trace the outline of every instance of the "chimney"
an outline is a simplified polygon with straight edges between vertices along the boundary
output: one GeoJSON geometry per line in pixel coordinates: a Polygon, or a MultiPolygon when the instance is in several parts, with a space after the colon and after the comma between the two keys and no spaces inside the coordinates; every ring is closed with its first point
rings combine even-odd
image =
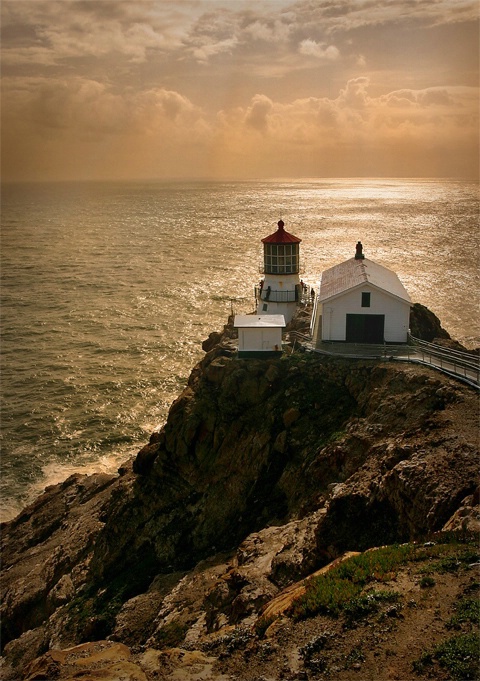
{"type": "Polygon", "coordinates": [[[356,245],[356,248],[355,259],[364,259],[365,257],[362,251],[363,251],[363,247],[360,241],[358,241],[356,245]]]}

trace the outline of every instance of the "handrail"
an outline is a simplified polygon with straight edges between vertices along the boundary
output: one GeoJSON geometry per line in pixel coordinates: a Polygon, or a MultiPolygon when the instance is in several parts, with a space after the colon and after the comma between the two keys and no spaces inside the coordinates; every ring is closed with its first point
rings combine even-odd
{"type": "Polygon", "coordinates": [[[457,356],[451,355],[445,352],[437,351],[434,349],[426,349],[420,346],[419,346],[417,351],[422,353],[424,355],[429,355],[440,359],[444,359],[452,363],[474,370],[480,369],[480,365],[477,363],[475,363],[457,356]]]}
{"type": "MultiPolygon", "coordinates": [[[[386,357],[388,352],[391,360],[404,361],[423,364],[459,379],[478,389],[480,385],[480,359],[469,353],[456,350],[451,350],[438,345],[417,339],[409,334],[409,344],[401,346],[396,346],[391,355],[389,351],[392,346],[384,345],[371,346],[383,350],[377,354],[377,359],[382,355],[386,357]]],[[[362,351],[362,346],[358,346],[358,351],[354,355],[350,352],[344,354],[340,351],[342,343],[337,344],[335,352],[328,352],[312,347],[312,337],[293,330],[290,334],[295,340],[302,343],[307,350],[338,356],[356,358],[364,357],[373,359],[375,355],[362,351]]]]}
{"type": "MultiPolygon", "coordinates": [[[[440,348],[448,354],[457,355],[461,357],[476,357],[471,353],[467,352],[445,347],[441,345],[430,342],[425,341],[420,339],[413,336],[409,332],[408,337],[415,345],[417,345],[434,348],[440,348]]],[[[479,360],[480,362],[480,355],[479,360]]]]}
{"type": "Polygon", "coordinates": [[[425,359],[425,355],[430,355],[430,361],[432,357],[440,359],[440,366],[444,360],[454,365],[454,372],[456,373],[456,366],[464,368],[480,374],[480,357],[476,358],[473,354],[447,348],[433,343],[426,342],[409,335],[409,337],[425,359]]]}
{"type": "Polygon", "coordinates": [[[255,297],[256,299],[268,302],[293,302],[298,301],[299,295],[297,290],[269,290],[268,291],[269,287],[265,287],[261,288],[256,286],[255,289],[255,297]]]}

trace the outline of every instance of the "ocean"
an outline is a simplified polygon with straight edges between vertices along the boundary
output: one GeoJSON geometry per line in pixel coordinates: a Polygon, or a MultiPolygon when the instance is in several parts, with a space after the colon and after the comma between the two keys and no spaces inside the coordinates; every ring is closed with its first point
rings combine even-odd
{"type": "Polygon", "coordinates": [[[48,485],[62,480],[74,472],[113,471],[147,442],[150,432],[164,424],[170,404],[180,393],[194,364],[202,357],[201,343],[212,330],[221,330],[230,312],[247,313],[254,309],[254,287],[258,282],[263,238],[276,230],[277,220],[284,219],[286,229],[301,238],[302,279],[314,287],[322,270],[354,255],[356,242],[361,239],[366,256],[397,272],[414,302],[422,303],[435,312],[451,335],[470,348],[480,345],[479,299],[479,207],[477,183],[452,180],[393,179],[309,179],[238,182],[109,182],[10,184],[2,187],[1,296],[1,466],[1,519],[10,519],[48,485]]]}

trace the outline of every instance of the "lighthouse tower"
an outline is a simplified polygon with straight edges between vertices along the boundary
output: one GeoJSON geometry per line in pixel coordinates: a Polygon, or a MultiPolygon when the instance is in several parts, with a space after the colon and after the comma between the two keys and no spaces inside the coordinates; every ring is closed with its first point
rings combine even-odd
{"type": "Polygon", "coordinates": [[[257,314],[283,314],[287,324],[291,320],[300,301],[302,292],[299,276],[300,263],[299,258],[299,249],[300,239],[284,230],[284,222],[280,219],[276,232],[262,239],[264,246],[263,268],[264,279],[256,291],[257,305],[257,314]]]}

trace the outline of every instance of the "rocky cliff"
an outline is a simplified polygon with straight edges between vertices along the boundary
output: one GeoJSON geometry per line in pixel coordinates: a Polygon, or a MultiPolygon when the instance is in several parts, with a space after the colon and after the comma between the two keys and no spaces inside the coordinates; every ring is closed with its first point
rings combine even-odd
{"type": "Polygon", "coordinates": [[[161,679],[178,670],[188,650],[207,671],[202,678],[236,678],[214,670],[217,657],[207,654],[218,632],[249,631],[266,605],[287,587],[323,567],[346,551],[363,551],[373,546],[416,540],[445,528],[477,529],[478,393],[431,370],[398,363],[327,358],[300,351],[272,360],[239,360],[230,341],[231,326],[221,334],[211,334],[204,359],[193,369],[186,388],[171,407],[166,424],[135,457],[121,468],[118,475],[72,476],[62,484],[48,488],[39,499],[3,528],[3,613],[4,679],[73,678],[75,669],[65,672],[66,653],[45,652],[78,646],[78,657],[122,661],[127,678],[161,679]],[[172,651],[172,646],[181,646],[183,657],[172,651]]]}

